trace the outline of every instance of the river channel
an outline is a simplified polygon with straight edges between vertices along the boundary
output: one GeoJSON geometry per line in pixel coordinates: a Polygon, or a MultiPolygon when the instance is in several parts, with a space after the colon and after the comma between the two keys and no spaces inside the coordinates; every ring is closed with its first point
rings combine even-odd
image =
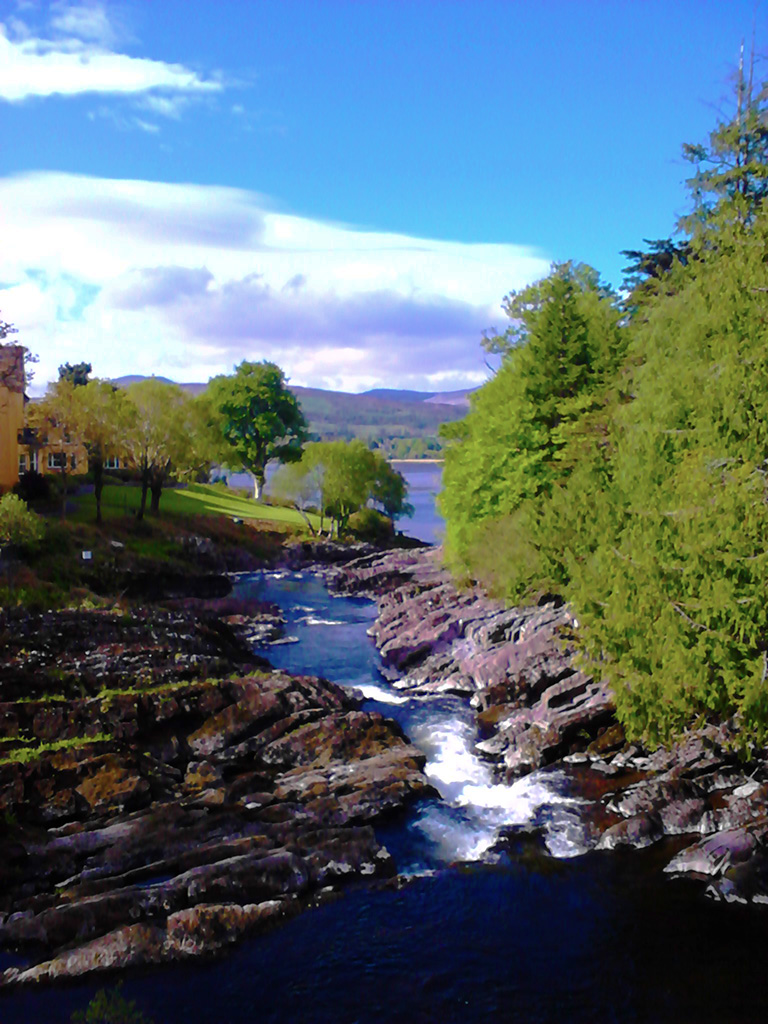
{"type": "MultiPolygon", "coordinates": [[[[396,718],[427,756],[427,772],[443,799],[428,801],[379,833],[397,861],[403,884],[358,888],[243,944],[222,960],[129,973],[122,989],[155,1024],[374,1024],[403,1020],[413,1024],[452,1022],[601,1022],[765,1022],[768,1000],[760,970],[768,921],[765,909],[709,901],[700,885],[667,879],[660,871],[666,856],[654,849],[626,854],[591,852],[576,802],[558,772],[536,773],[510,787],[495,786],[489,768],[473,755],[473,726],[464,706],[457,698],[407,700],[385,679],[368,632],[376,613],[372,601],[330,596],[321,579],[309,573],[240,575],[236,589],[282,605],[287,621],[286,637],[264,651],[278,668],[319,674],[362,691],[368,705],[396,718]],[[504,825],[513,827],[502,849],[493,845],[504,825]]],[[[1,1022],[65,1022],[107,982],[17,993],[0,999],[1,1022]]]]}

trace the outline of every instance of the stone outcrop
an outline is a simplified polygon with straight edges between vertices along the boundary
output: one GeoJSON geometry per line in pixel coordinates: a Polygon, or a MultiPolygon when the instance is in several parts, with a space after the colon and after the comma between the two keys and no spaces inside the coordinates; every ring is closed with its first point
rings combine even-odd
{"type": "Polygon", "coordinates": [[[387,552],[355,561],[335,572],[332,584],[343,593],[367,593],[377,598],[379,613],[372,633],[386,665],[391,667],[394,686],[412,695],[452,693],[468,697],[477,711],[481,738],[478,750],[498,764],[508,780],[584,748],[613,722],[614,703],[606,684],[586,678],[573,664],[573,619],[567,608],[550,602],[534,608],[510,609],[475,589],[459,591],[441,565],[437,549],[417,552],[387,552]]]}
{"type": "Polygon", "coordinates": [[[604,682],[587,677],[576,665],[574,639],[578,626],[567,607],[550,601],[531,608],[507,608],[475,589],[458,590],[440,563],[440,550],[374,553],[331,571],[331,584],[343,593],[369,594],[378,601],[379,615],[372,632],[396,687],[412,695],[455,693],[466,697],[476,712],[478,732],[477,751],[495,764],[499,777],[507,781],[538,768],[558,763],[571,777],[573,791],[584,800],[595,849],[640,848],[667,841],[672,848],[667,872],[707,879],[709,894],[718,898],[768,903],[768,763],[763,750],[747,765],[736,757],[736,724],[711,725],[689,734],[672,747],[650,753],[627,743],[615,716],[611,692],[604,682]]]}
{"type": "Polygon", "coordinates": [[[21,984],[213,953],[278,916],[298,911],[341,885],[393,875],[394,865],[369,823],[431,792],[422,770],[424,756],[408,743],[397,724],[360,709],[358,699],[325,680],[273,671],[237,636],[240,615],[252,626],[261,613],[223,607],[224,619],[198,609],[133,613],[51,613],[28,620],[6,615],[0,621],[5,633],[0,680],[0,853],[0,946],[28,956],[30,966],[6,971],[4,984],[21,984]]]}

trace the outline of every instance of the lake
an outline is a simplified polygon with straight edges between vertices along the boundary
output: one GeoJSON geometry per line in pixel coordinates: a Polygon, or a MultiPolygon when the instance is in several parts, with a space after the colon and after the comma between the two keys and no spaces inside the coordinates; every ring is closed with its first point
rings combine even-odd
{"type": "Polygon", "coordinates": [[[397,525],[398,529],[408,535],[429,543],[441,543],[445,524],[436,507],[435,500],[442,486],[442,463],[414,461],[394,461],[390,464],[404,476],[408,484],[408,499],[415,509],[413,517],[404,517],[398,520],[397,525]]]}
{"type": "MultiPolygon", "coordinates": [[[[408,486],[408,499],[414,508],[414,514],[412,518],[404,517],[397,521],[397,527],[401,532],[429,543],[439,543],[442,539],[444,521],[437,511],[435,503],[436,496],[441,489],[442,463],[415,461],[392,461],[392,466],[405,476],[408,486]]],[[[249,476],[243,473],[230,474],[229,481],[231,487],[252,489],[252,482],[249,476]]],[[[278,463],[271,463],[267,468],[266,494],[269,495],[269,481],[278,467],[278,463]]]]}

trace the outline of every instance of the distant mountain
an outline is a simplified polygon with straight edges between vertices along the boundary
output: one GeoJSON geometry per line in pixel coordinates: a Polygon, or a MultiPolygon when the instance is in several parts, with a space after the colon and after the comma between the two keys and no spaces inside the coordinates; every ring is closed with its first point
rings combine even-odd
{"type": "Polygon", "coordinates": [[[128,388],[131,385],[148,379],[153,379],[166,384],[171,384],[175,382],[165,377],[152,375],[151,378],[141,375],[134,374],[132,375],[127,375],[117,378],[112,378],[112,383],[120,387],[128,388]]]}
{"type": "MultiPolygon", "coordinates": [[[[300,403],[314,438],[326,440],[361,438],[373,447],[380,448],[388,455],[402,458],[440,455],[442,445],[438,433],[441,423],[464,417],[469,405],[468,397],[472,389],[450,392],[422,392],[393,389],[376,389],[360,394],[290,386],[300,403]]],[[[113,380],[118,386],[125,387],[148,378],[137,375],[127,375],[113,380]]],[[[204,383],[181,383],[180,387],[191,394],[200,394],[208,385],[204,383]]],[[[160,382],[174,383],[163,377],[154,377],[160,382]]]]}
{"type": "Polygon", "coordinates": [[[436,393],[424,401],[433,404],[460,406],[468,411],[470,405],[469,396],[478,388],[473,388],[447,392],[436,393]]]}
{"type": "MultiPolygon", "coordinates": [[[[112,379],[112,383],[120,387],[126,388],[133,384],[149,379],[152,379],[167,384],[173,384],[178,383],[165,377],[152,375],[152,377],[148,377],[140,375],[127,375],[112,379]]],[[[189,382],[177,384],[181,389],[193,395],[197,395],[206,389],[208,383],[189,382]]]]}
{"type": "Polygon", "coordinates": [[[369,390],[362,393],[365,397],[378,398],[389,401],[404,402],[426,402],[431,404],[450,405],[460,405],[469,408],[469,396],[475,389],[466,389],[449,392],[427,392],[406,390],[386,389],[382,388],[369,390]]]}
{"type": "Polygon", "coordinates": [[[380,388],[378,389],[372,389],[361,393],[362,395],[372,398],[379,398],[385,400],[403,402],[422,402],[432,399],[436,394],[436,392],[427,392],[380,388]]]}

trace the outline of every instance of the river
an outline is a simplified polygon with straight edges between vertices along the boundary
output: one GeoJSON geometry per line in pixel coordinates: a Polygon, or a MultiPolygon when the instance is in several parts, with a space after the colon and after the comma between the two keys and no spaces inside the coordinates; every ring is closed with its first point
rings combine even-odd
{"type": "MultiPolygon", "coordinates": [[[[379,658],[367,633],[376,611],[367,599],[331,597],[320,579],[308,573],[264,573],[239,576],[236,589],[279,603],[287,616],[286,640],[265,650],[277,668],[317,673],[362,691],[369,705],[397,717],[427,756],[427,772],[444,799],[428,801],[378,832],[407,878],[401,887],[359,888],[247,942],[220,961],[130,973],[122,989],[157,1024],[382,1024],[403,1019],[412,1024],[498,1022],[537,1024],[764,1022],[768,1001],[759,968],[768,919],[765,908],[719,904],[706,898],[702,885],[661,876],[668,854],[656,848],[627,854],[590,852],[576,803],[557,772],[537,772],[511,787],[498,787],[472,750],[473,729],[462,702],[449,698],[411,700],[394,690],[381,674],[379,658]],[[492,849],[501,825],[514,826],[503,851],[492,849]]],[[[14,994],[0,999],[0,1021],[65,1023],[101,985],[88,984],[14,994]]]]}

